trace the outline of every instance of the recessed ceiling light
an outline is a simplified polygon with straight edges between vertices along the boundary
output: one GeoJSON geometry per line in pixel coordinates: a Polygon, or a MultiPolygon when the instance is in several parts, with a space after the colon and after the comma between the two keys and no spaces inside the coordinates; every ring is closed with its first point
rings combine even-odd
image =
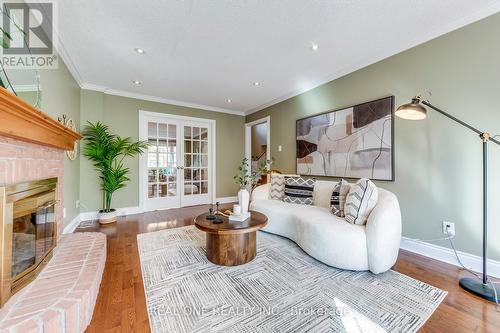
{"type": "Polygon", "coordinates": [[[261,83],[257,81],[252,84],[255,86],[259,86],[260,84],[261,83]]]}
{"type": "Polygon", "coordinates": [[[232,100],[228,98],[226,101],[227,103],[231,103],[232,101],[232,100]]]}
{"type": "Polygon", "coordinates": [[[145,50],[140,48],[134,48],[135,52],[139,53],[140,54],[144,54],[145,52],[145,50]]]}
{"type": "Polygon", "coordinates": [[[319,45],[315,43],[311,43],[310,49],[313,51],[317,51],[319,49],[319,45]]]}
{"type": "Polygon", "coordinates": [[[135,80],[133,81],[132,82],[136,85],[140,85],[143,83],[141,81],[135,80]]]}

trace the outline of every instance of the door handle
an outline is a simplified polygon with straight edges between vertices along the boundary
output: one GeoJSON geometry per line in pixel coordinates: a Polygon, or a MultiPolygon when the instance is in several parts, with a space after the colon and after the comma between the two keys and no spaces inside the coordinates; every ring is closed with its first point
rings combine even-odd
{"type": "Polygon", "coordinates": [[[184,169],[184,166],[177,166],[177,169],[180,170],[184,169]]]}

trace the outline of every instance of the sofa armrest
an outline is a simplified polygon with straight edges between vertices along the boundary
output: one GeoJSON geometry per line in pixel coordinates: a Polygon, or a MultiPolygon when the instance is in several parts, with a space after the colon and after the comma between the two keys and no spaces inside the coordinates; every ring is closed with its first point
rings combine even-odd
{"type": "Polygon", "coordinates": [[[265,200],[269,199],[269,195],[270,185],[269,183],[265,184],[264,184],[257,187],[252,191],[251,200],[252,201],[261,200],[265,200]]]}
{"type": "Polygon", "coordinates": [[[368,260],[370,271],[376,274],[384,272],[390,269],[396,262],[399,250],[401,239],[401,214],[399,204],[396,196],[392,193],[383,189],[379,189],[379,199],[375,207],[368,218],[366,226],[367,247],[368,253],[368,260]]]}

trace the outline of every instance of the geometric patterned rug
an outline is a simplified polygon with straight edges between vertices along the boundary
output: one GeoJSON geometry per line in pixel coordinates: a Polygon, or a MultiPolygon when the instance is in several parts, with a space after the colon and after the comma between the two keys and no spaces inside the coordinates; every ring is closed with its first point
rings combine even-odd
{"type": "Polygon", "coordinates": [[[445,297],[447,292],[394,271],[376,275],[369,272],[356,272],[337,269],[326,265],[310,257],[293,242],[285,238],[259,231],[257,235],[257,257],[248,264],[232,267],[217,266],[207,260],[205,254],[205,234],[192,226],[187,226],[138,235],[138,245],[150,324],[153,333],[174,332],[416,332],[426,321],[445,297]]]}

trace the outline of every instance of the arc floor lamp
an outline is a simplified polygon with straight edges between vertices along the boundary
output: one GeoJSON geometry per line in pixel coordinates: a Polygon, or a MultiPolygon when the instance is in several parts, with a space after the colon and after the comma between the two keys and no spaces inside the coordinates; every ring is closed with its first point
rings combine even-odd
{"type": "Polygon", "coordinates": [[[422,104],[434,110],[448,118],[478,134],[482,142],[483,157],[482,161],[483,165],[483,247],[482,265],[483,263],[482,281],[476,278],[461,278],[459,283],[462,288],[474,294],[490,301],[496,301],[496,294],[500,295],[500,289],[492,283],[488,283],[487,268],[488,220],[488,208],[487,203],[488,193],[487,189],[488,165],[488,142],[493,142],[500,146],[500,142],[490,136],[488,132],[481,131],[436,107],[427,101],[421,101],[420,96],[415,96],[410,103],[402,105],[397,109],[395,113],[398,117],[409,120],[421,120],[426,118],[427,110],[422,104]]]}

